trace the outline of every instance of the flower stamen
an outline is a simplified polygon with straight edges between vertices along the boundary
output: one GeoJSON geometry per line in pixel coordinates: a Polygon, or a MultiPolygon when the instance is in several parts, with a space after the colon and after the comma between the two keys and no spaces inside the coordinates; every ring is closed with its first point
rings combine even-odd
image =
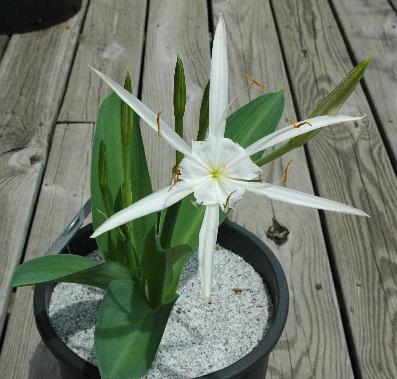
{"type": "Polygon", "coordinates": [[[259,87],[265,90],[267,89],[267,86],[257,80],[251,76],[247,73],[245,72],[243,72],[241,73],[244,78],[250,81],[259,87]]]}
{"type": "Polygon", "coordinates": [[[157,112],[157,132],[158,136],[162,136],[160,134],[160,115],[162,112],[161,110],[158,114],[157,112]]]}
{"type": "Polygon", "coordinates": [[[236,192],[236,190],[235,190],[231,192],[228,196],[224,205],[224,211],[226,212],[229,208],[230,203],[230,199],[232,195],[232,194],[236,192]]]}
{"type": "Polygon", "coordinates": [[[177,183],[181,181],[180,177],[181,173],[180,167],[179,165],[175,165],[172,169],[172,179],[171,177],[170,187],[168,191],[170,191],[177,183]]]}
{"type": "Polygon", "coordinates": [[[288,122],[292,124],[294,128],[299,128],[304,125],[307,125],[312,126],[311,122],[305,121],[298,123],[294,122],[292,118],[287,117],[286,120],[288,122]]]}
{"type": "Polygon", "coordinates": [[[282,181],[286,184],[288,180],[288,171],[289,167],[293,160],[292,158],[291,160],[289,160],[284,170],[282,181]]]}

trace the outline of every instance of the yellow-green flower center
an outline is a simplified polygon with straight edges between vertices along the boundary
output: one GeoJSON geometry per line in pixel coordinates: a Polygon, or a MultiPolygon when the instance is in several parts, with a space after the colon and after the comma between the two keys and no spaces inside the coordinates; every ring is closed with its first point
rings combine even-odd
{"type": "Polygon", "coordinates": [[[224,166],[220,167],[214,167],[210,168],[209,173],[209,174],[212,178],[216,180],[220,180],[222,177],[225,171],[226,167],[224,166]]]}

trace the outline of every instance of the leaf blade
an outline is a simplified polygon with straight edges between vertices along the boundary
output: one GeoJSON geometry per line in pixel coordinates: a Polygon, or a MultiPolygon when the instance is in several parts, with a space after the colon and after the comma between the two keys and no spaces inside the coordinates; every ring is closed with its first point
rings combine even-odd
{"type": "MultiPolygon", "coordinates": [[[[366,70],[372,58],[368,57],[355,66],[335,88],[317,104],[314,110],[309,116],[308,118],[310,118],[322,115],[329,115],[336,114],[358,85],[366,70]]],[[[294,138],[289,141],[285,144],[262,157],[257,159],[256,164],[262,166],[285,154],[290,151],[303,145],[320,132],[320,130],[316,130],[294,138]]]]}
{"type": "Polygon", "coordinates": [[[94,345],[100,373],[103,379],[112,379],[117,378],[124,379],[138,379],[149,369],[161,340],[168,318],[177,298],[177,295],[167,303],[158,308],[151,308],[142,294],[134,283],[130,281],[113,281],[108,287],[98,313],[98,319],[95,331],[95,341],[94,345]]]}
{"type": "Polygon", "coordinates": [[[353,92],[367,70],[368,66],[372,59],[372,57],[367,57],[355,66],[335,88],[326,96],[319,102],[313,112],[308,116],[311,118],[318,116],[327,114],[328,115],[336,114],[340,109],[353,92]]]}
{"type": "MultiPolygon", "coordinates": [[[[279,92],[267,93],[258,97],[242,107],[228,117],[225,133],[225,137],[231,139],[240,145],[245,148],[255,142],[259,139],[271,133],[275,130],[284,110],[284,91],[277,91],[279,92]]],[[[261,153],[259,153],[253,157],[260,157],[261,153]]]]}
{"type": "MultiPolygon", "coordinates": [[[[116,94],[112,93],[102,102],[99,112],[92,150],[91,179],[91,193],[93,225],[95,229],[118,211],[152,193],[152,189],[147,164],[139,123],[139,118],[116,94]],[[100,184],[104,182],[101,174],[100,157],[106,149],[107,163],[107,178],[106,182],[108,187],[106,196],[102,193],[100,184]],[[111,207],[106,206],[110,198],[112,202],[111,207]],[[101,140],[105,148],[100,148],[101,140]]],[[[124,253],[135,254],[141,250],[142,238],[154,223],[156,219],[154,215],[148,215],[141,219],[135,220],[124,227],[104,234],[96,238],[98,245],[106,260],[113,260],[126,264],[137,261],[136,256],[126,257],[124,253]],[[114,250],[114,248],[123,244],[124,248],[114,250]],[[132,240],[133,250],[129,246],[132,240]]],[[[131,82],[128,75],[125,84],[126,90],[131,91],[131,82]]],[[[137,268],[131,267],[134,272],[137,268]]]]}
{"type": "Polygon", "coordinates": [[[115,262],[96,263],[87,258],[71,254],[61,254],[57,255],[53,255],[37,258],[19,265],[16,270],[12,282],[12,286],[16,287],[39,284],[44,284],[56,282],[67,282],[84,284],[102,288],[106,288],[111,281],[118,279],[131,279],[131,275],[126,267],[115,262]]]}
{"type": "Polygon", "coordinates": [[[180,275],[185,263],[191,257],[193,250],[190,246],[184,245],[178,245],[164,250],[160,245],[159,235],[157,237],[155,228],[153,227],[146,236],[145,241],[145,245],[143,257],[141,264],[142,273],[146,283],[146,295],[151,306],[157,306],[166,302],[175,295],[179,282],[180,275]]]}
{"type": "Polygon", "coordinates": [[[202,141],[205,139],[209,124],[209,99],[210,81],[208,81],[205,88],[200,108],[199,121],[199,125],[198,132],[196,140],[198,141],[202,141]]]}

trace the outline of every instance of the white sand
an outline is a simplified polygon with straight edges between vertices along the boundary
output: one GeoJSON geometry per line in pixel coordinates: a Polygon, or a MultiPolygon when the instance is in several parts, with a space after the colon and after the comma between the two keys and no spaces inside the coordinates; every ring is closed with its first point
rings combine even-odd
{"type": "MultiPolygon", "coordinates": [[[[204,375],[228,366],[240,359],[255,347],[268,328],[271,317],[271,303],[261,278],[252,267],[240,257],[227,250],[218,248],[215,254],[215,267],[213,291],[209,303],[203,303],[200,285],[197,275],[197,253],[193,256],[184,269],[178,292],[180,296],[173,309],[152,367],[144,377],[148,379],[168,379],[191,378],[204,375]]],[[[51,322],[58,335],[70,348],[83,358],[96,365],[93,348],[94,328],[98,307],[103,296],[103,290],[87,286],[65,283],[60,283],[55,287],[49,309],[51,322]]]]}

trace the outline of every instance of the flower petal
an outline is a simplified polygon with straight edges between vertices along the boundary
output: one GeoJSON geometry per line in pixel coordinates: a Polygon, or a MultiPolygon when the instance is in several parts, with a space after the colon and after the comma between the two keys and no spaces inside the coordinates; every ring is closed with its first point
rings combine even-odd
{"type": "MultiPolygon", "coordinates": [[[[98,74],[112,89],[122,100],[126,103],[153,129],[158,133],[157,115],[138,99],[133,95],[117,83],[112,80],[96,69],[92,68],[92,70],[98,74]]],[[[168,126],[163,120],[159,119],[160,127],[160,134],[172,147],[186,155],[189,155],[191,151],[190,148],[183,139],[168,126]]]]}
{"type": "Polygon", "coordinates": [[[248,191],[261,195],[263,195],[273,200],[281,201],[301,206],[343,213],[362,216],[370,217],[368,214],[360,210],[339,202],[308,194],[298,191],[275,185],[262,183],[243,183],[248,191]]]}
{"type": "Polygon", "coordinates": [[[228,68],[227,51],[226,30],[224,20],[222,14],[221,14],[219,19],[214,38],[212,51],[209,100],[209,135],[217,137],[223,137],[225,128],[226,120],[225,114],[228,102],[228,68]]]}
{"type": "Polygon", "coordinates": [[[171,188],[167,187],[149,195],[117,213],[112,216],[100,226],[96,229],[91,238],[94,238],[108,231],[128,222],[163,209],[172,205],[188,195],[192,192],[192,188],[181,182],[175,185],[171,188]]]}
{"type": "Polygon", "coordinates": [[[357,117],[338,115],[326,115],[305,120],[297,124],[301,124],[301,126],[297,127],[290,125],[262,138],[251,145],[246,150],[247,155],[251,155],[280,143],[287,141],[292,138],[312,131],[324,127],[343,122],[354,121],[360,120],[366,116],[357,117]],[[308,123],[310,124],[303,124],[308,123]]]}
{"type": "Polygon", "coordinates": [[[218,157],[217,165],[220,166],[226,165],[227,169],[227,176],[240,179],[251,180],[256,178],[261,172],[261,168],[254,164],[249,155],[247,155],[243,147],[234,142],[230,139],[226,138],[223,138],[218,141],[217,149],[222,153],[218,157]]]}
{"type": "Polygon", "coordinates": [[[232,208],[241,198],[244,194],[245,188],[234,184],[235,181],[227,179],[220,181],[215,180],[209,176],[203,178],[203,181],[196,185],[193,185],[194,195],[197,203],[205,205],[212,205],[217,204],[222,207],[227,207],[232,208]]]}
{"type": "Polygon", "coordinates": [[[213,271],[214,253],[217,237],[219,221],[219,209],[218,205],[208,205],[206,208],[204,217],[199,236],[199,246],[198,250],[199,266],[199,274],[204,296],[208,301],[211,292],[213,271]]]}

